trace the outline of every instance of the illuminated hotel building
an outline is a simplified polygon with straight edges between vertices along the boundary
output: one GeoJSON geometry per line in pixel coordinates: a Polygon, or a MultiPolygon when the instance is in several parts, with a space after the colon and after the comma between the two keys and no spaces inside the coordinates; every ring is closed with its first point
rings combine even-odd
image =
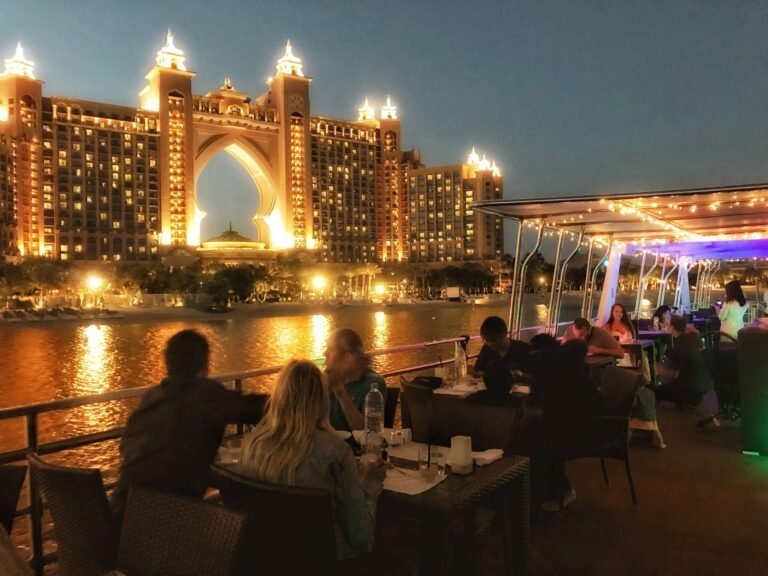
{"type": "Polygon", "coordinates": [[[42,82],[34,77],[34,64],[25,58],[20,45],[0,76],[0,256],[39,255],[70,260],[150,260],[169,253],[196,251],[203,245],[199,226],[206,214],[199,207],[194,186],[206,163],[223,150],[236,158],[250,175],[259,194],[259,208],[252,218],[258,232],[258,242],[271,251],[299,248],[317,250],[320,262],[368,262],[394,260],[448,260],[496,258],[501,224],[488,225],[472,215],[467,202],[501,193],[501,179],[486,170],[448,169],[452,186],[444,189],[450,200],[441,198],[442,186],[429,187],[442,169],[424,169],[417,152],[402,150],[400,121],[389,97],[378,113],[366,101],[355,121],[343,120],[310,114],[310,82],[289,42],[265,93],[255,99],[235,89],[228,77],[219,89],[200,96],[191,91],[195,73],[187,68],[186,59],[169,32],[140,93],[138,108],[64,97],[42,96],[42,82]],[[429,216],[429,202],[456,205],[456,216],[429,216]],[[422,206],[421,196],[431,198],[422,206]]]}
{"type": "Polygon", "coordinates": [[[0,133],[0,255],[13,253],[14,249],[15,211],[13,163],[13,145],[12,138],[0,133]]]}
{"type": "Polygon", "coordinates": [[[500,169],[484,157],[480,158],[473,148],[466,164],[411,170],[408,178],[409,242],[410,262],[438,262],[472,260],[490,260],[500,258],[503,253],[503,229],[500,219],[472,211],[472,202],[476,200],[501,199],[503,195],[503,185],[500,169]]]}

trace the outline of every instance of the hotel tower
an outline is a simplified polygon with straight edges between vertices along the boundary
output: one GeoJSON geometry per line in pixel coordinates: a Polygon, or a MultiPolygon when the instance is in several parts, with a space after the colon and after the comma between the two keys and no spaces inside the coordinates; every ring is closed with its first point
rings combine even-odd
{"type": "Polygon", "coordinates": [[[198,206],[195,181],[210,160],[223,150],[237,159],[251,177],[259,194],[259,207],[253,218],[260,246],[269,253],[298,247],[316,251],[321,262],[378,262],[396,260],[431,262],[497,259],[503,251],[502,225],[497,219],[472,213],[472,200],[502,197],[502,180],[498,167],[473,152],[465,164],[426,169],[417,151],[402,149],[400,118],[390,98],[376,111],[366,99],[355,120],[341,120],[311,113],[310,79],[289,42],[263,95],[253,98],[237,90],[227,77],[218,89],[199,96],[193,92],[194,73],[169,32],[141,91],[138,108],[65,97],[43,96],[43,86],[19,43],[0,77],[0,257],[36,255],[65,260],[149,260],[178,251],[193,253],[201,247],[200,224],[206,214],[198,206]]]}

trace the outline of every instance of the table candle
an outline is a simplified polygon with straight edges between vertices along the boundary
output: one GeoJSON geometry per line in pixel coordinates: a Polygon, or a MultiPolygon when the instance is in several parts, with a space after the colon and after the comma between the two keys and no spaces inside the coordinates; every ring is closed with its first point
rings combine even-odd
{"type": "Polygon", "coordinates": [[[472,452],[471,437],[467,436],[455,436],[451,438],[451,472],[459,474],[468,474],[472,472],[473,465],[472,452]]]}

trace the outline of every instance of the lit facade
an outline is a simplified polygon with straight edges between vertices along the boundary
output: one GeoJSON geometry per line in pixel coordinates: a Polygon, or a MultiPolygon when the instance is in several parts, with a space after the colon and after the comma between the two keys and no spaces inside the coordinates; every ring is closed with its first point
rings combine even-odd
{"type": "Polygon", "coordinates": [[[208,161],[223,150],[237,159],[251,176],[260,198],[258,211],[252,217],[265,250],[304,248],[318,251],[319,260],[327,262],[372,262],[394,260],[454,259],[495,258],[496,233],[502,225],[493,226],[492,247],[476,243],[480,222],[467,216],[465,182],[478,181],[475,197],[490,197],[501,190],[500,177],[461,177],[462,218],[452,220],[439,236],[419,227],[422,217],[419,195],[441,192],[420,192],[421,175],[427,176],[418,152],[402,150],[400,118],[389,96],[378,112],[366,101],[355,120],[343,120],[310,114],[310,78],[304,74],[302,62],[288,42],[263,95],[253,98],[235,89],[228,77],[219,89],[202,95],[193,93],[193,73],[170,30],[141,91],[137,108],[62,97],[44,96],[32,62],[26,59],[20,45],[0,76],[0,255],[39,255],[71,260],[151,260],[176,250],[201,249],[200,224],[206,215],[197,202],[195,183],[208,161]],[[447,239],[450,231],[461,250],[426,247],[426,239],[447,239]],[[465,231],[474,237],[471,248],[464,237],[465,231]],[[459,223],[471,221],[472,226],[465,230],[459,223]]]}
{"type": "Polygon", "coordinates": [[[15,249],[15,210],[13,162],[14,143],[10,137],[5,135],[0,135],[0,254],[13,254],[15,249]]]}
{"type": "Polygon", "coordinates": [[[480,200],[502,199],[503,195],[503,181],[498,167],[484,158],[480,159],[473,149],[466,164],[429,168],[411,169],[408,176],[408,204],[409,260],[413,262],[442,262],[476,260],[495,260],[503,255],[503,229],[501,219],[472,211],[472,202],[480,200]]]}

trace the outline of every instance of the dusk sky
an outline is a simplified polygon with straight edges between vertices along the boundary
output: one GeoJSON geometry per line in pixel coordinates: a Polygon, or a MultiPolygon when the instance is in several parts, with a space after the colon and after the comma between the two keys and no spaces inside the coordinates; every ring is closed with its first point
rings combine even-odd
{"type": "MultiPolygon", "coordinates": [[[[312,81],[312,113],[352,120],[366,95],[378,109],[390,93],[402,119],[404,146],[419,148],[427,166],[462,162],[472,146],[498,163],[504,175],[505,196],[528,198],[762,182],[768,181],[768,6],[765,2],[544,0],[481,2],[397,1],[143,1],[4,1],[0,21],[0,57],[9,58],[20,40],[44,84],[44,93],[137,106],[139,91],[170,26],[191,70],[198,72],[192,87],[200,94],[216,89],[228,75],[236,88],[255,97],[262,93],[288,38],[312,81]]],[[[230,220],[243,234],[252,235],[248,221],[257,204],[255,189],[236,162],[223,155],[211,162],[199,181],[200,202],[209,213],[202,237],[218,234],[230,220]]]]}

